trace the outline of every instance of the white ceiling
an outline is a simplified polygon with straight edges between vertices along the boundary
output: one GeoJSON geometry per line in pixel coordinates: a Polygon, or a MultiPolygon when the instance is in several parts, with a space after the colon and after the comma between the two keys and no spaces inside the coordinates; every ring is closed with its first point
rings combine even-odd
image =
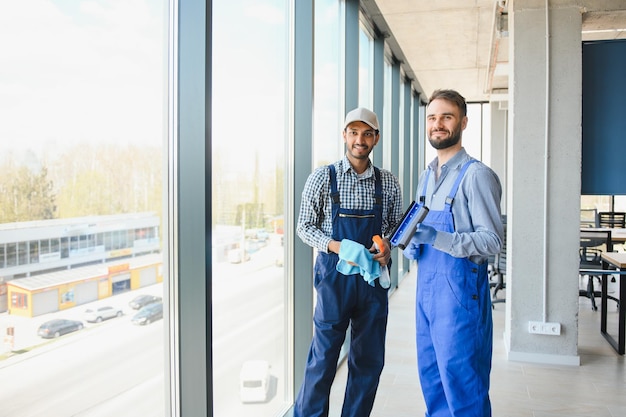
{"type": "MultiPolygon", "coordinates": [[[[408,77],[414,80],[419,90],[427,96],[438,88],[450,88],[458,90],[469,101],[488,101],[492,94],[505,94],[508,86],[508,73],[507,0],[363,0],[362,5],[372,17],[377,26],[392,34],[391,41],[403,50],[399,59],[405,61],[412,70],[405,70],[408,77]]],[[[626,39],[626,0],[579,0],[583,21],[582,39],[626,39]]],[[[550,0],[551,7],[560,2],[570,4],[572,0],[550,0]]],[[[539,8],[545,1],[531,1],[539,8]]]]}

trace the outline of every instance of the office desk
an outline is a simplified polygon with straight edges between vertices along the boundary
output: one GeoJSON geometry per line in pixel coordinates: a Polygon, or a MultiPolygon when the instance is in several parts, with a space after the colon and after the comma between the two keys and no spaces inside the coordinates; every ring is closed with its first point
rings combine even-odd
{"type": "Polygon", "coordinates": [[[602,275],[601,306],[601,333],[606,339],[621,356],[625,353],[626,337],[626,268],[626,253],[606,252],[601,254],[603,269],[615,268],[620,271],[619,280],[619,299],[618,338],[617,342],[611,335],[607,333],[607,304],[608,282],[608,275],[602,275]]]}
{"type": "Polygon", "coordinates": [[[626,229],[624,228],[613,228],[611,229],[612,233],[612,239],[613,243],[626,243],[626,229]]]}
{"type": "Polygon", "coordinates": [[[603,230],[611,230],[611,239],[614,244],[617,244],[626,243],[626,228],[612,228],[608,229],[604,228],[581,228],[581,231],[586,230],[592,231],[603,230]]]}

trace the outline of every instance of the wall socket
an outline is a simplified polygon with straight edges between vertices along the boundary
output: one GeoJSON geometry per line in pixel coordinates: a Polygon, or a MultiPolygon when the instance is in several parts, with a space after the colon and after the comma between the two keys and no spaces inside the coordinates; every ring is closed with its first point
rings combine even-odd
{"type": "Polygon", "coordinates": [[[529,333],[533,334],[556,335],[560,335],[561,331],[561,327],[560,323],[550,322],[533,321],[529,321],[528,328],[529,333]]]}

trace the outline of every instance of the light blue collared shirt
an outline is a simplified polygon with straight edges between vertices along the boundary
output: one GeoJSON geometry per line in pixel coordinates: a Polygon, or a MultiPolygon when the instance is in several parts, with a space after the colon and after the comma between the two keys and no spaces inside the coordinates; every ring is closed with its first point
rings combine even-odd
{"type": "MultiPolygon", "coordinates": [[[[501,250],[504,233],[500,206],[502,190],[500,180],[492,169],[478,161],[469,166],[456,194],[452,206],[455,229],[454,233],[438,232],[433,247],[458,258],[468,257],[474,263],[481,264],[487,261],[488,257],[497,253],[501,250]]],[[[446,199],[464,163],[471,159],[463,147],[447,163],[441,166],[441,176],[436,179],[436,173],[438,166],[438,158],[434,159],[429,165],[427,169],[432,171],[429,177],[425,198],[425,205],[431,210],[444,210],[446,199]]],[[[420,176],[416,194],[418,199],[422,196],[426,170],[420,176]]]]}

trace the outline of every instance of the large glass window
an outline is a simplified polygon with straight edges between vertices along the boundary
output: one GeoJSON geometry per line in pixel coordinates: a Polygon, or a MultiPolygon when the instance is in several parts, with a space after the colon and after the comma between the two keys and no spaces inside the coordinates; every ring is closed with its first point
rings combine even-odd
{"type": "MultiPolygon", "coordinates": [[[[598,213],[603,212],[626,212],[626,196],[620,195],[581,195],[581,226],[590,226],[603,227],[600,223],[600,219],[598,213]]],[[[613,251],[622,252],[626,251],[626,245],[622,244],[613,244],[613,251]]]]}
{"type": "Polygon", "coordinates": [[[284,266],[284,249],[283,218],[284,214],[285,154],[289,118],[289,0],[234,0],[213,3],[213,36],[212,123],[212,212],[213,248],[212,283],[214,412],[216,416],[276,416],[291,404],[291,390],[288,377],[293,370],[287,352],[288,335],[287,275],[284,266]]]}
{"type": "Polygon", "coordinates": [[[340,33],[343,27],[340,22],[342,3],[335,0],[315,0],[314,78],[314,148],[313,163],[315,167],[324,165],[334,162],[342,156],[344,149],[341,132],[344,115],[342,115],[343,91],[342,75],[343,61],[341,56],[343,37],[340,33]]]}
{"type": "Polygon", "coordinates": [[[374,81],[373,80],[374,75],[373,66],[373,40],[364,26],[361,22],[359,33],[359,106],[373,110],[373,102],[374,98],[373,85],[374,81]]]}
{"type": "Polygon", "coordinates": [[[490,106],[485,106],[481,103],[468,103],[467,110],[468,123],[463,135],[463,145],[468,153],[476,158],[481,159],[483,158],[483,145],[485,138],[483,138],[483,110],[487,110],[490,106]]]}
{"type": "Polygon", "coordinates": [[[162,290],[161,261],[165,248],[148,260],[125,248],[125,257],[86,266],[85,256],[93,245],[93,232],[112,233],[137,227],[121,221],[105,230],[100,226],[106,217],[142,213],[162,213],[163,187],[162,183],[166,122],[168,1],[164,0],[34,0],[3,3],[0,18],[0,181],[0,241],[5,242],[7,232],[14,238],[7,246],[7,263],[0,266],[0,275],[6,284],[8,297],[0,297],[0,381],[0,414],[13,417],[42,415],[67,416],[166,416],[164,321],[160,319],[162,290]],[[139,294],[154,302],[152,314],[128,303],[139,294]],[[109,306],[117,313],[110,316],[100,312],[99,308],[109,306]],[[43,264],[50,269],[43,273],[32,269],[43,264]],[[119,286],[125,291],[112,291],[119,286]]]}
{"type": "Polygon", "coordinates": [[[10,243],[6,245],[7,251],[7,266],[16,266],[17,264],[17,244],[13,243],[10,243]]]}

